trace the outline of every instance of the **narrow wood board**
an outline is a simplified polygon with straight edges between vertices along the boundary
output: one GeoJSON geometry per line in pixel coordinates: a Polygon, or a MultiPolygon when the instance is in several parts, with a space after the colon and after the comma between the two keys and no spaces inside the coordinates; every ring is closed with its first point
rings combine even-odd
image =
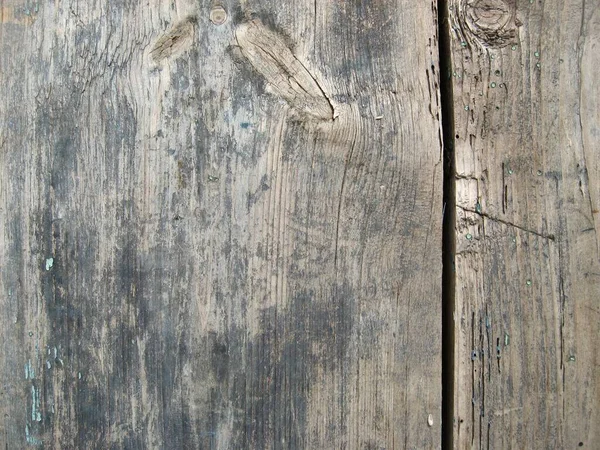
{"type": "Polygon", "coordinates": [[[326,449],[437,448],[440,444],[441,390],[441,202],[442,176],[435,3],[389,0],[377,2],[249,1],[217,3],[184,1],[119,2],[104,0],[47,2],[3,1],[0,29],[1,98],[0,163],[1,356],[0,447],[62,448],[326,449]]]}
{"type": "Polygon", "coordinates": [[[596,73],[599,66],[600,12],[597,1],[543,1],[450,1],[453,69],[452,73],[455,117],[456,208],[455,401],[455,448],[499,448],[556,449],[597,448],[600,437],[599,397],[600,279],[599,241],[600,175],[600,91],[596,73]]]}

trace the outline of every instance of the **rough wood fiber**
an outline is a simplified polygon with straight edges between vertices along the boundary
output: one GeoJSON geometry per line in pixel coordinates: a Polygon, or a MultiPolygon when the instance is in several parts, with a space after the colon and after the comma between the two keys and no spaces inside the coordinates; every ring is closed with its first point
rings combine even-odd
{"type": "Polygon", "coordinates": [[[411,1],[314,1],[204,2],[45,1],[4,0],[0,28],[1,268],[0,447],[88,448],[321,449],[437,448],[440,441],[440,344],[441,178],[435,6],[411,1]]]}
{"type": "Polygon", "coordinates": [[[600,263],[599,259],[600,155],[599,85],[595,73],[599,64],[600,12],[597,1],[481,1],[451,1],[453,76],[456,143],[456,277],[455,414],[454,435],[457,448],[508,448],[551,449],[597,448],[600,441],[599,384],[600,263]]]}

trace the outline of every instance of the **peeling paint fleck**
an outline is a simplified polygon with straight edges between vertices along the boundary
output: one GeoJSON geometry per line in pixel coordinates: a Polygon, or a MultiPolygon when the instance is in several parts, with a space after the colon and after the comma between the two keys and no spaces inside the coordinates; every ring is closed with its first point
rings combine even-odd
{"type": "Polygon", "coordinates": [[[27,424],[25,428],[26,440],[28,444],[35,445],[42,445],[43,443],[42,441],[31,435],[29,425],[27,424]]]}
{"type": "Polygon", "coordinates": [[[41,413],[39,409],[40,407],[40,402],[39,393],[36,389],[34,385],[31,386],[32,400],[32,410],[31,417],[33,421],[41,422],[41,413]]]}
{"type": "Polygon", "coordinates": [[[25,364],[25,379],[34,379],[35,377],[35,371],[31,363],[31,360],[27,360],[29,361],[25,364]]]}

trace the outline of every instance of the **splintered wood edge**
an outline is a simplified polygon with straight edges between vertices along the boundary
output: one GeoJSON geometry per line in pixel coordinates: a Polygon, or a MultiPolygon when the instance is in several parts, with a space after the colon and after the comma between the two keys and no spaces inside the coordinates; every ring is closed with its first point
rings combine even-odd
{"type": "Polygon", "coordinates": [[[235,37],[243,55],[253,67],[266,81],[274,93],[285,99],[295,110],[308,117],[319,120],[332,120],[336,117],[334,108],[315,78],[292,52],[285,43],[281,36],[265,27],[260,20],[255,19],[238,26],[235,31],[235,37]]]}

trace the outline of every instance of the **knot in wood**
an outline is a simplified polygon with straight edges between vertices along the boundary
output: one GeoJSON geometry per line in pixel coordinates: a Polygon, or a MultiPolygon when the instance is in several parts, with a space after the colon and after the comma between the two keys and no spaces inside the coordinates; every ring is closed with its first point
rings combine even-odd
{"type": "Polygon", "coordinates": [[[515,0],[463,0],[462,5],[460,18],[464,29],[468,30],[481,44],[487,47],[502,47],[514,41],[516,34],[517,25],[515,0]]]}
{"type": "Polygon", "coordinates": [[[319,120],[334,120],[334,110],[328,98],[314,76],[310,73],[306,67],[292,52],[281,35],[263,25],[259,19],[253,19],[238,26],[235,31],[235,36],[242,54],[265,80],[269,91],[285,99],[292,108],[303,117],[319,120]]]}
{"type": "Polygon", "coordinates": [[[220,25],[224,23],[227,19],[227,13],[223,6],[219,5],[214,5],[211,10],[209,16],[209,18],[212,23],[216,25],[220,25]]]}
{"type": "Polygon", "coordinates": [[[178,23],[169,30],[162,34],[154,44],[150,52],[150,56],[156,63],[168,58],[173,58],[178,56],[189,48],[193,40],[194,30],[194,24],[196,20],[195,16],[190,16],[178,23]]]}

